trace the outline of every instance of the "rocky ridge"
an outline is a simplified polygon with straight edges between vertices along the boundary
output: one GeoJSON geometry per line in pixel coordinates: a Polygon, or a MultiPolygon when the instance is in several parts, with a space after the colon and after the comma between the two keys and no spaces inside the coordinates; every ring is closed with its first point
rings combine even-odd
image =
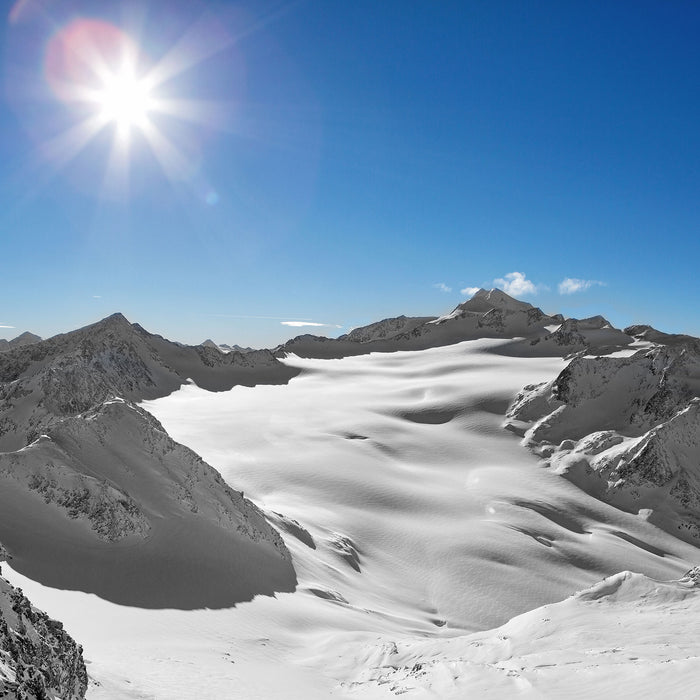
{"type": "Polygon", "coordinates": [[[19,570],[49,585],[89,591],[120,602],[151,607],[222,606],[249,599],[258,593],[293,590],[296,581],[290,556],[280,536],[254,504],[226,484],[216,470],[190,450],[171,439],[155,418],[135,402],[166,395],[189,381],[210,390],[225,390],[236,384],[283,383],[298,372],[283,365],[267,351],[221,353],[218,349],[184,346],[156,336],[116,314],[90,326],[3,353],[0,360],[0,537],[19,570]],[[183,584],[170,598],[160,582],[164,574],[144,567],[143,577],[134,561],[158,561],[159,557],[182,570],[183,584]],[[210,594],[204,584],[190,601],[184,579],[206,582],[207,566],[210,573],[223,567],[222,580],[235,576],[227,588],[219,586],[210,594]],[[131,562],[134,569],[128,584],[119,589],[112,584],[131,562]],[[218,542],[219,551],[208,553],[201,541],[218,542]],[[262,571],[270,571],[269,581],[247,568],[246,562],[262,571]],[[152,588],[150,597],[138,590],[152,588]]]}
{"type": "MultiPolygon", "coordinates": [[[[525,387],[508,411],[506,425],[523,436],[523,443],[542,457],[546,465],[598,498],[626,511],[635,512],[657,525],[694,544],[700,541],[700,355],[697,342],[673,343],[639,350],[625,357],[593,357],[579,354],[552,382],[525,387]]],[[[646,328],[642,337],[650,337],[646,328]]]]}
{"type": "Polygon", "coordinates": [[[333,358],[377,352],[391,352],[399,350],[417,350],[481,338],[499,338],[510,341],[497,350],[506,354],[540,356],[570,355],[583,350],[600,354],[606,354],[634,342],[634,338],[622,331],[614,328],[601,316],[584,319],[565,319],[559,314],[549,315],[529,303],[517,300],[498,289],[481,289],[468,300],[460,304],[449,313],[440,317],[400,317],[386,319],[354,330],[335,339],[307,334],[296,337],[275,349],[275,355],[279,358],[291,353],[304,357],[333,358]]]}
{"type": "Polygon", "coordinates": [[[20,589],[14,587],[0,576],[0,697],[22,700],[46,700],[50,698],[65,700],[83,700],[87,689],[87,675],[81,648],[64,630],[62,625],[31,605],[20,589]]]}

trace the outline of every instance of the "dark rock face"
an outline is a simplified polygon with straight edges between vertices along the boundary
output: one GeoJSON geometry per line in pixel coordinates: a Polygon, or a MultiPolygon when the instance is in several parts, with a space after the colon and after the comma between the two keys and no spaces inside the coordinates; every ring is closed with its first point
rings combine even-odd
{"type": "Polygon", "coordinates": [[[21,590],[12,586],[4,579],[0,577],[0,697],[6,697],[30,700],[43,700],[57,696],[65,700],[83,700],[87,689],[87,674],[82,654],[82,649],[65,631],[61,623],[54,620],[32,606],[21,590]]]}

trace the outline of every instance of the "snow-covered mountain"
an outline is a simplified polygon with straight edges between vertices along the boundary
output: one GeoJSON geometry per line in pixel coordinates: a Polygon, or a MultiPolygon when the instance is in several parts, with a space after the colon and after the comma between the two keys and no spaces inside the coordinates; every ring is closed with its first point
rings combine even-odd
{"type": "Polygon", "coordinates": [[[65,632],[61,623],[49,618],[46,614],[34,607],[18,588],[13,587],[8,581],[0,576],[0,697],[20,700],[44,700],[50,698],[65,700],[83,700],[87,688],[88,680],[81,647],[65,632]]]}
{"type": "Polygon", "coordinates": [[[700,349],[696,341],[642,349],[626,357],[575,357],[554,381],[526,388],[517,398],[507,415],[510,428],[524,433],[524,442],[545,460],[554,471],[565,476],[584,490],[624,510],[643,513],[651,522],[695,544],[700,544],[700,383],[700,349]]]}
{"type": "Polygon", "coordinates": [[[210,390],[222,390],[238,384],[285,382],[297,373],[266,352],[224,354],[207,348],[181,346],[154,335],[116,314],[96,324],[28,346],[13,349],[0,355],[0,541],[11,554],[16,568],[49,585],[92,592],[121,603],[149,607],[220,607],[251,599],[255,594],[294,589],[296,581],[291,559],[279,535],[251,502],[223,482],[217,472],[184,446],[175,443],[152,416],[132,402],[165,395],[191,380],[210,390]]]}
{"type": "Polygon", "coordinates": [[[0,450],[16,450],[34,440],[58,417],[79,414],[115,396],[134,401],[167,395],[189,380],[211,391],[227,390],[234,386],[286,382],[296,373],[282,364],[268,350],[222,353],[215,349],[201,346],[184,346],[147,332],[137,324],[130,324],[122,314],[117,313],[95,324],[27,346],[15,348],[0,355],[0,450]]]}
{"type": "Polygon", "coordinates": [[[624,332],[614,328],[601,316],[585,319],[565,319],[560,314],[549,315],[529,303],[517,300],[498,289],[480,289],[468,300],[460,304],[448,314],[438,317],[400,317],[386,319],[355,330],[336,339],[307,334],[299,336],[276,348],[276,354],[279,358],[291,353],[301,357],[334,358],[377,352],[393,352],[399,350],[417,350],[448,345],[467,340],[483,338],[499,338],[512,340],[499,348],[499,352],[520,356],[562,356],[587,349],[603,355],[633,342],[634,338],[624,332]]]}

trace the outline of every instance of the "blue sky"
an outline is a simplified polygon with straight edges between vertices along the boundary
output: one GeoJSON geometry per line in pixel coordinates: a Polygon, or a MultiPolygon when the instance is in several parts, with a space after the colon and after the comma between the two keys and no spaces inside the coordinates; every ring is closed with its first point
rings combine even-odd
{"type": "Polygon", "coordinates": [[[58,0],[19,0],[5,20],[2,42],[3,102],[0,112],[0,236],[3,264],[0,324],[0,338],[31,330],[43,336],[66,331],[119,311],[148,329],[185,342],[216,341],[266,347],[304,331],[333,335],[389,315],[443,314],[468,296],[469,287],[507,286],[541,308],[579,317],[601,312],[617,325],[646,322],[664,330],[700,334],[699,292],[700,150],[700,5],[692,2],[457,2],[403,1],[202,2],[94,3],[58,0]],[[151,141],[137,124],[128,125],[129,153],[112,145],[119,127],[108,120],[83,149],[63,150],[67,138],[96,106],[70,100],[57,87],[58,78],[85,79],[52,63],[50,47],[66,45],[70,30],[110,26],[139,48],[138,75],[169,67],[153,94],[170,108],[148,111],[151,141]],[[289,327],[293,321],[328,325],[289,327]]]}

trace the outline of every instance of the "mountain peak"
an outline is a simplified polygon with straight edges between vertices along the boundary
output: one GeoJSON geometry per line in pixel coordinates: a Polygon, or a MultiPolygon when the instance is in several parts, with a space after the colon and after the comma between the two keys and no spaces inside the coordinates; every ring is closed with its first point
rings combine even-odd
{"type": "Polygon", "coordinates": [[[535,308],[530,304],[516,299],[500,289],[496,288],[488,290],[481,288],[468,300],[458,306],[459,309],[467,311],[473,311],[481,313],[486,312],[494,308],[513,310],[525,310],[535,308]]]}
{"type": "Polygon", "coordinates": [[[132,324],[122,313],[117,312],[104,318],[92,325],[92,328],[99,329],[107,329],[111,330],[116,329],[125,329],[132,330],[132,324]]]}

